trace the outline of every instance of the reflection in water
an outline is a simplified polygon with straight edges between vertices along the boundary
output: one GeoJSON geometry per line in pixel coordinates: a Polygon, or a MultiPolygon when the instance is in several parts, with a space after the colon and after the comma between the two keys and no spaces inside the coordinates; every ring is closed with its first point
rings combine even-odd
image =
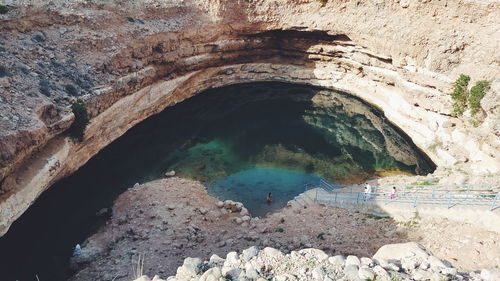
{"type": "Polygon", "coordinates": [[[178,175],[200,180],[211,186],[210,193],[222,196],[242,196],[250,201],[250,195],[238,193],[238,187],[228,183],[235,179],[253,188],[261,184],[254,179],[264,176],[266,192],[275,182],[275,201],[285,201],[292,198],[302,187],[303,179],[313,180],[318,176],[337,182],[356,182],[384,171],[426,173],[433,168],[408,140],[383,119],[383,115],[356,99],[339,93],[302,86],[273,83],[255,83],[238,85],[206,91],[139,124],[98,154],[77,172],[56,184],[43,194],[0,240],[0,270],[3,280],[36,280],[35,273],[42,280],[65,280],[69,273],[68,260],[72,247],[93,233],[106,220],[95,215],[101,208],[109,207],[117,196],[137,182],[145,182],[161,177],[166,171],[175,170],[178,175]],[[284,188],[297,187],[289,192],[284,188]],[[287,182],[277,183],[287,177],[287,182]],[[273,171],[269,176],[265,171],[273,171]]]}

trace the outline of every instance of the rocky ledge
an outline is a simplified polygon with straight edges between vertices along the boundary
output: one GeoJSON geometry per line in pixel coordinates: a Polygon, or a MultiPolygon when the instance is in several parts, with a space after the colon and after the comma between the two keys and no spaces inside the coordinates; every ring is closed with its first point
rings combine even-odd
{"type": "MultiPolygon", "coordinates": [[[[435,281],[450,280],[500,280],[500,270],[491,270],[485,269],[475,272],[460,272],[450,264],[440,260],[417,243],[412,242],[408,243],[394,244],[382,246],[372,258],[352,256],[345,257],[341,255],[330,256],[321,250],[312,248],[295,251],[285,254],[275,248],[267,247],[261,250],[255,246],[243,250],[241,254],[234,252],[228,253],[225,259],[213,254],[209,261],[203,261],[199,258],[186,258],[182,266],[177,269],[177,274],[166,279],[170,281],[218,281],[229,280],[248,281],[253,280],[262,281],[271,280],[275,281],[316,280],[328,281],[339,280],[377,280],[381,281],[404,280],[431,280],[435,281]]],[[[134,281],[151,281],[148,277],[144,275],[134,281]]],[[[152,280],[157,281],[164,280],[156,275],[152,280]]]]}

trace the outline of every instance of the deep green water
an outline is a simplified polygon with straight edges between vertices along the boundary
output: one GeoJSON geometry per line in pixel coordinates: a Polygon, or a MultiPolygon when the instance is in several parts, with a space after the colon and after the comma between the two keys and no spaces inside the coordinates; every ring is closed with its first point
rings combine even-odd
{"type": "Polygon", "coordinates": [[[281,206],[303,190],[303,185],[320,177],[336,182],[355,183],[384,171],[395,171],[409,173],[426,173],[434,168],[398,130],[385,121],[383,114],[356,99],[343,94],[303,86],[274,83],[254,83],[209,90],[164,111],[139,124],[107,147],[71,176],[58,182],[40,197],[0,241],[0,270],[3,280],[35,280],[35,273],[43,280],[64,280],[71,273],[68,269],[68,258],[74,245],[83,241],[104,222],[106,218],[96,218],[95,213],[102,208],[111,206],[116,197],[137,182],[145,182],[162,177],[166,171],[175,170],[177,175],[199,180],[208,185],[210,193],[221,198],[245,202],[254,214],[260,215],[281,206]],[[267,205],[263,200],[270,190],[274,195],[273,205],[267,205]]]}

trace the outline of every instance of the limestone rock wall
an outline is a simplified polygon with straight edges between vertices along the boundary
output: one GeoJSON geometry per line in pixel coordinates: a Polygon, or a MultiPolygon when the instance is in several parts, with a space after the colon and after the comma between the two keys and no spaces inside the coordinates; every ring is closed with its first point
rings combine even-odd
{"type": "Polygon", "coordinates": [[[52,183],[76,170],[95,154],[138,122],[207,88],[252,81],[279,81],[308,84],[339,90],[355,95],[381,109],[389,120],[409,135],[417,146],[453,179],[456,173],[480,175],[487,181],[497,181],[500,168],[500,141],[498,95],[499,82],[498,47],[500,10],[498,1],[345,1],[331,0],[324,6],[315,1],[277,1],[269,0],[247,1],[203,0],[179,1],[6,1],[10,11],[0,17],[0,62],[6,71],[0,79],[0,233],[4,233],[10,225],[52,183]],[[494,85],[483,101],[485,121],[476,129],[464,119],[451,118],[450,85],[460,73],[470,74],[473,80],[487,79],[494,85]],[[74,143],[65,137],[64,132],[70,125],[73,117],[67,107],[77,98],[85,99],[93,118],[82,143],[74,143]],[[68,91],[67,84],[74,85],[76,92],[68,91]]]}

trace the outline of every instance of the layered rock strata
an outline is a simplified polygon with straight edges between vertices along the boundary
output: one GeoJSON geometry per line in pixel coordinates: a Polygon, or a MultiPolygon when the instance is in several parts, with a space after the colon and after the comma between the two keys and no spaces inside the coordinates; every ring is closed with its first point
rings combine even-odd
{"type": "Polygon", "coordinates": [[[393,2],[373,1],[330,1],[324,6],[314,1],[288,1],[283,3],[270,0],[250,1],[150,1],[127,3],[94,0],[82,2],[6,1],[10,12],[0,16],[1,62],[4,71],[0,78],[0,185],[0,233],[5,233],[10,225],[51,184],[76,170],[103,148],[140,121],[208,88],[253,81],[277,81],[306,84],[339,90],[359,97],[382,110],[387,118],[411,137],[415,144],[431,158],[440,171],[452,178],[455,173],[479,175],[486,181],[497,181],[500,168],[499,160],[498,81],[499,67],[495,56],[498,46],[500,9],[498,2],[460,1],[393,2]],[[470,74],[474,80],[486,79],[492,82],[492,89],[482,101],[484,122],[476,129],[465,120],[451,117],[450,85],[460,73],[470,74]],[[78,97],[87,102],[92,119],[82,143],[73,143],[64,133],[74,119],[67,106],[78,97]],[[74,85],[75,91],[69,90],[68,84],[74,85]]]}

